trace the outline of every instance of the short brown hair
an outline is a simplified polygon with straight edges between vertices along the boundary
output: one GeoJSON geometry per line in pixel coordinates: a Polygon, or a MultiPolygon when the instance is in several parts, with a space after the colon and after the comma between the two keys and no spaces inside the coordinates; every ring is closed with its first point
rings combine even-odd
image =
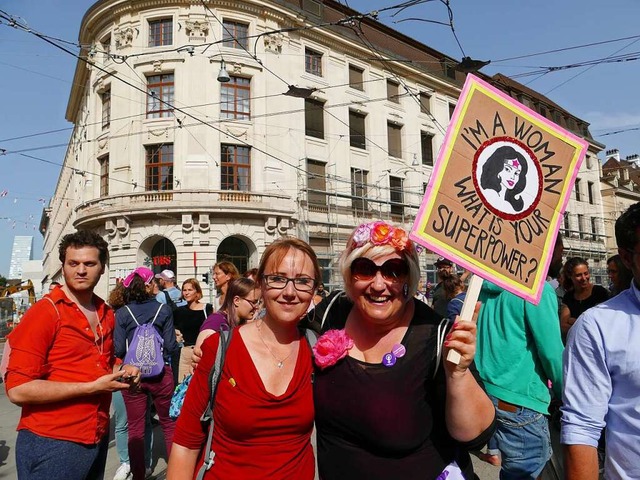
{"type": "Polygon", "coordinates": [[[188,278],[183,282],[181,290],[183,289],[186,284],[190,284],[196,291],[198,295],[198,300],[202,299],[203,295],[202,289],[199,282],[196,278],[188,278]]]}
{"type": "Polygon", "coordinates": [[[70,247],[74,248],[93,247],[98,249],[99,253],[99,259],[103,268],[107,263],[109,258],[108,243],[97,233],[86,230],[80,230],[76,232],[68,234],[63,237],[59,246],[59,259],[63,265],[65,262],[67,250],[70,247]]]}
{"type": "Polygon", "coordinates": [[[310,245],[302,240],[294,237],[283,237],[268,245],[262,255],[258,269],[257,276],[257,281],[259,284],[263,280],[267,263],[272,260],[275,265],[279,265],[291,249],[297,250],[302,252],[308,256],[312,262],[314,270],[314,278],[317,284],[321,281],[322,277],[316,254],[310,245]]]}
{"type": "Polygon", "coordinates": [[[214,265],[213,269],[218,268],[231,277],[231,279],[235,279],[240,277],[240,274],[236,266],[232,262],[228,261],[220,261],[214,265]]]}

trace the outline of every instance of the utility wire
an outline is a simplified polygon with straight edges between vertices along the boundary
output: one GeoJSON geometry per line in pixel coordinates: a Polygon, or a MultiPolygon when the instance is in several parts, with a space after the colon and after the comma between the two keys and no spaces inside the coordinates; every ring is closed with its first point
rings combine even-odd
{"type": "Polygon", "coordinates": [[[492,60],[492,64],[494,64],[507,61],[544,55],[577,49],[580,49],[595,46],[611,43],[628,40],[636,39],[640,38],[640,35],[634,35],[636,36],[631,36],[608,40],[578,45],[556,49],[539,52],[500,59],[496,60],[492,60]]]}
{"type": "MultiPolygon", "coordinates": [[[[544,95],[547,95],[557,89],[565,85],[579,76],[587,72],[596,66],[602,63],[609,63],[605,61],[623,50],[640,41],[640,38],[637,38],[629,43],[629,44],[617,50],[607,57],[601,62],[596,63],[592,65],[588,68],[578,73],[545,93],[544,95]]],[[[638,57],[636,57],[631,60],[638,60],[638,57]]]]}

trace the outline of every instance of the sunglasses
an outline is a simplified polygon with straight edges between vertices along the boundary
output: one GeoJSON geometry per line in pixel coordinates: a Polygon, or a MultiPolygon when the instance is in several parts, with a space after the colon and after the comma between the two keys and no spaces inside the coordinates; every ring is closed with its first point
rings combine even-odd
{"type": "Polygon", "coordinates": [[[409,272],[409,267],[406,261],[398,258],[388,260],[379,266],[370,259],[365,257],[361,257],[354,260],[350,267],[352,276],[357,280],[369,281],[375,278],[379,271],[385,280],[391,282],[395,282],[402,278],[407,276],[409,272]]]}

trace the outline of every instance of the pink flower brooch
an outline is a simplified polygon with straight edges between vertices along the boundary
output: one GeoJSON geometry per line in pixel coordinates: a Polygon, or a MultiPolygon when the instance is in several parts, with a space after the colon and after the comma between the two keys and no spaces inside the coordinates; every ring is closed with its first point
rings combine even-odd
{"type": "Polygon", "coordinates": [[[314,356],[316,364],[321,370],[334,365],[339,361],[347,355],[349,349],[353,348],[354,342],[344,330],[333,329],[328,331],[319,337],[317,342],[313,349],[314,356]]]}

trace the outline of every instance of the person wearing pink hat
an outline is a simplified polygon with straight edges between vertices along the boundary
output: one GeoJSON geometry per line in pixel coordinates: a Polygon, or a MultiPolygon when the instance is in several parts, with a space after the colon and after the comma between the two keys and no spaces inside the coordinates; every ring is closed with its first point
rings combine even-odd
{"type": "Polygon", "coordinates": [[[172,313],[168,306],[157,302],[153,295],[153,272],[145,267],[138,267],[122,281],[125,288],[123,295],[125,305],[115,312],[116,324],[114,335],[115,351],[116,357],[123,359],[134,339],[134,334],[139,325],[151,323],[163,339],[163,351],[164,367],[159,375],[142,379],[138,391],[122,393],[127,413],[129,433],[129,453],[132,476],[133,480],[143,480],[145,476],[144,443],[145,419],[148,407],[147,397],[150,396],[156,408],[163,433],[168,457],[172,446],[175,423],[169,416],[169,408],[174,386],[171,364],[171,356],[177,348],[172,313]]]}

